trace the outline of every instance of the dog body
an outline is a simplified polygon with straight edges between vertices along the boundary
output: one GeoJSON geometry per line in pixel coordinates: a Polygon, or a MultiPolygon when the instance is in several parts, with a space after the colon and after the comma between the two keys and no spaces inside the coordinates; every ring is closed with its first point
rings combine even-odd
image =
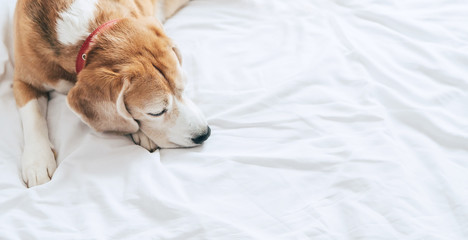
{"type": "Polygon", "coordinates": [[[178,50],[164,32],[162,23],[190,0],[168,0],[164,1],[152,0],[62,0],[58,1],[40,0],[19,0],[15,11],[15,68],[13,89],[22,122],[24,135],[24,147],[22,159],[23,180],[29,187],[48,182],[56,168],[55,153],[49,140],[46,120],[47,100],[48,92],[54,90],[68,95],[67,102],[71,109],[88,125],[97,131],[130,134],[136,143],[151,151],[159,147],[165,148],[197,146],[209,137],[210,130],[202,114],[183,93],[186,77],[181,67],[181,57],[178,50]],[[79,60],[84,64],[82,69],[77,67],[79,60]],[[105,25],[105,30],[96,31],[105,25]],[[89,38],[89,47],[84,47],[89,38]],[[83,51],[83,56],[76,56],[83,51]]]}

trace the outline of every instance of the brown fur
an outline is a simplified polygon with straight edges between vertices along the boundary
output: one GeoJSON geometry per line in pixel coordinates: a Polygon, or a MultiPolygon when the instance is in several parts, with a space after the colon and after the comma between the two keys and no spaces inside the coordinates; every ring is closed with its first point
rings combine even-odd
{"type": "MultiPolygon", "coordinates": [[[[56,22],[59,12],[70,6],[74,2],[70,0],[52,1],[48,0],[18,0],[15,15],[15,81],[20,81],[25,83],[38,92],[46,92],[44,85],[55,86],[60,79],[76,83],[75,58],[79,50],[85,39],[72,46],[64,46],[57,40],[56,33],[56,22]]],[[[107,21],[118,18],[127,18],[135,20],[130,24],[139,25],[138,20],[144,18],[151,18],[153,22],[153,27],[162,32],[160,25],[154,18],[153,5],[157,3],[157,0],[125,0],[116,2],[111,0],[100,0],[95,20],[90,24],[89,29],[90,32],[107,21]]],[[[166,5],[165,11],[169,12],[168,16],[172,15],[180,6],[171,3],[166,5]]],[[[17,103],[20,108],[22,106],[30,100],[27,96],[33,96],[26,93],[24,97],[20,96],[16,98],[24,100],[17,103]]],[[[132,55],[134,50],[123,51],[119,51],[120,57],[125,58],[132,55]]],[[[133,28],[127,24],[119,24],[123,27],[116,26],[114,29],[133,28]]],[[[24,88],[19,88],[15,90],[15,95],[22,95],[24,88]]],[[[21,84],[16,84],[13,86],[21,86],[21,84]]],[[[122,40],[122,38],[117,38],[115,40],[122,40]]],[[[107,39],[112,41],[111,36],[107,39]]],[[[133,41],[139,41],[137,38],[133,41]]]]}
{"type": "Polygon", "coordinates": [[[56,155],[49,140],[43,98],[39,101],[30,101],[46,96],[50,88],[63,92],[68,92],[67,101],[71,109],[89,126],[100,132],[115,132],[132,135],[134,142],[153,152],[157,147],[180,147],[195,146],[208,138],[210,130],[200,111],[187,99],[182,97],[185,76],[180,66],[181,60],[180,53],[163,31],[161,21],[175,13],[187,0],[98,0],[92,22],[87,26],[90,33],[104,23],[116,19],[120,19],[113,25],[96,35],[86,53],[85,67],[77,75],[75,68],[76,57],[86,37],[71,45],[64,45],[57,38],[56,25],[61,12],[66,11],[75,0],[18,0],[15,15],[15,68],[13,89],[22,120],[25,139],[25,145],[22,158],[23,179],[29,187],[41,184],[50,180],[56,168],[56,155]],[[32,103],[23,108],[28,102],[32,103]]]}
{"type": "MultiPolygon", "coordinates": [[[[63,45],[56,39],[56,21],[58,14],[72,4],[71,0],[58,1],[40,0],[19,0],[15,19],[16,33],[15,58],[16,62],[14,91],[19,108],[29,101],[47,93],[44,85],[55,86],[61,79],[72,82],[77,82],[68,95],[68,101],[71,108],[81,116],[83,120],[98,131],[115,131],[125,133],[131,133],[137,130],[134,121],[129,121],[125,112],[117,112],[117,96],[123,91],[125,102],[131,101],[133,106],[142,106],[156,94],[163,95],[165,91],[177,95],[181,86],[179,72],[173,68],[177,65],[172,55],[174,51],[180,62],[180,55],[164,32],[161,25],[154,17],[153,6],[157,2],[148,0],[124,1],[99,0],[96,17],[89,27],[90,32],[109,20],[120,18],[122,19],[110,29],[100,34],[95,43],[89,50],[85,67],[77,78],[75,70],[75,59],[78,52],[85,39],[74,45],[68,46],[63,45]],[[128,86],[123,90],[124,81],[128,81],[128,86]],[[111,123],[116,118],[120,121],[111,123]],[[108,107],[113,106],[113,110],[108,107]]],[[[177,9],[172,5],[166,4],[165,8],[169,8],[172,15],[177,9]]]]}
{"type": "Polygon", "coordinates": [[[79,75],[77,85],[69,92],[68,99],[71,108],[82,115],[83,120],[98,131],[109,131],[127,133],[134,132],[139,129],[134,127],[134,122],[124,120],[123,115],[128,113],[114,114],[103,115],[103,106],[115,105],[119,94],[123,91],[126,106],[143,108],[146,103],[158,95],[163,95],[169,92],[176,95],[181,91],[177,89],[180,79],[176,68],[177,62],[170,39],[153,23],[154,18],[142,18],[140,19],[123,19],[113,26],[111,31],[102,33],[88,53],[86,67],[79,75]],[[129,87],[122,90],[122,86],[128,81],[129,87]],[[116,118],[120,120],[120,124],[113,123],[116,118]]]}

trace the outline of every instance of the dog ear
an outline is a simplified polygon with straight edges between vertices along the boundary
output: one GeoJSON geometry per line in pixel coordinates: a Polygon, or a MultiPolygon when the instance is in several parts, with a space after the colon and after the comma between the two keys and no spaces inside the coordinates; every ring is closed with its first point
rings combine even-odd
{"type": "Polygon", "coordinates": [[[130,85],[129,80],[121,77],[117,74],[109,70],[90,70],[84,69],[78,76],[78,80],[75,86],[68,92],[67,100],[69,107],[89,126],[99,132],[113,132],[125,134],[134,133],[138,131],[139,127],[138,123],[134,120],[126,108],[124,100],[125,94],[130,85]]]}

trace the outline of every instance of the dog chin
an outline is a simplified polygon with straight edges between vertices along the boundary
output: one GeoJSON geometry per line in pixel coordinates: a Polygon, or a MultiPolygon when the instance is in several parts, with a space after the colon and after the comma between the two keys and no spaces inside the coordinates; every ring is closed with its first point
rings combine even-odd
{"type": "Polygon", "coordinates": [[[182,143],[176,143],[168,141],[169,142],[159,143],[155,143],[157,144],[159,148],[164,149],[169,149],[186,148],[191,148],[196,147],[201,145],[203,144],[196,144],[194,143],[190,140],[186,141],[188,142],[182,143]]]}

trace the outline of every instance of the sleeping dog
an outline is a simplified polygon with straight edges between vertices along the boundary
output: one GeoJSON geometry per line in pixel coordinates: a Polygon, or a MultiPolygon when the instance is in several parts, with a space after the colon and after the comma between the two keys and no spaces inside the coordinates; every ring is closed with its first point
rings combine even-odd
{"type": "Polygon", "coordinates": [[[181,67],[181,54],[164,32],[162,23],[190,0],[187,0],[29,0],[18,0],[15,15],[15,66],[13,90],[23,126],[24,138],[24,148],[22,158],[22,177],[28,187],[42,184],[50,180],[56,168],[55,152],[49,139],[46,118],[48,92],[54,90],[68,95],[67,100],[68,105],[84,123],[99,132],[113,132],[123,134],[130,134],[134,142],[151,151],[160,148],[190,147],[199,145],[209,137],[211,131],[202,113],[184,94],[184,88],[186,77],[181,67]]]}

